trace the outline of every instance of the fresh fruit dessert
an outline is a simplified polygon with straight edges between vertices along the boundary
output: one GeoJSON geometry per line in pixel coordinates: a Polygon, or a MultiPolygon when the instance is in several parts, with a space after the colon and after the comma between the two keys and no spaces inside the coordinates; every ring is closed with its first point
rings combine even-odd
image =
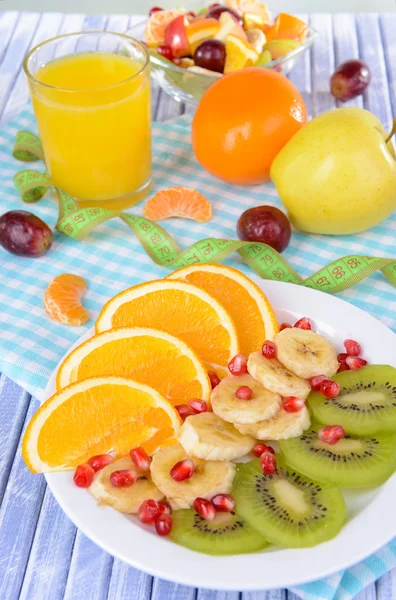
{"type": "Polygon", "coordinates": [[[245,275],[225,266],[197,265],[180,269],[166,279],[132,287],[109,301],[98,318],[96,335],[69,354],[60,367],[57,380],[58,391],[41,406],[26,429],[22,451],[27,466],[36,473],[74,469],[74,484],[87,489],[99,504],[133,516],[143,525],[191,550],[214,555],[227,555],[260,551],[271,545],[299,548],[317,545],[336,536],[346,520],[346,507],[341,488],[367,488],[383,484],[396,470],[396,368],[384,365],[367,365],[358,342],[348,338],[339,354],[327,339],[315,331],[310,319],[302,316],[294,325],[283,323],[279,328],[268,300],[245,275]],[[241,334],[250,318],[262,338],[261,349],[252,329],[252,342],[241,334]],[[147,324],[167,328],[168,332],[147,328],[147,324]],[[211,364],[209,374],[198,356],[211,364]]]}
{"type": "Polygon", "coordinates": [[[151,9],[145,30],[145,43],[158,56],[188,70],[215,76],[220,74],[233,72],[251,66],[264,66],[274,60],[284,57],[302,44],[307,36],[308,28],[307,24],[292,15],[280,13],[273,21],[266,5],[258,0],[225,0],[225,5],[214,3],[196,13],[182,9],[164,10],[158,7],[151,9]]]}

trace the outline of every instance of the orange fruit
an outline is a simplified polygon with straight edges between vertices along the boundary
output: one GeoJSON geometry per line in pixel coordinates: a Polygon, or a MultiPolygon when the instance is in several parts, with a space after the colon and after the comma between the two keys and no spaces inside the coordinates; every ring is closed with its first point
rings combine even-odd
{"type": "Polygon", "coordinates": [[[87,461],[91,456],[111,452],[118,456],[127,454],[131,449],[142,445],[150,454],[163,445],[174,443],[180,426],[180,420],[175,410],[163,396],[149,386],[127,379],[115,377],[96,377],[72,384],[59,391],[42,404],[29,423],[23,439],[22,454],[28,468],[35,473],[67,470],[87,461]]]}
{"type": "Polygon", "coordinates": [[[225,0],[225,5],[230,8],[234,10],[242,16],[247,13],[251,15],[256,15],[262,19],[263,24],[269,24],[271,20],[270,12],[265,4],[259,0],[225,0]]]}
{"type": "Polygon", "coordinates": [[[305,40],[308,28],[307,24],[294,16],[286,13],[280,13],[276,18],[274,24],[266,33],[267,41],[283,39],[293,39],[302,42],[305,40]]]}
{"type": "Polygon", "coordinates": [[[87,286],[85,281],[82,277],[72,274],[62,274],[55,277],[46,288],[44,295],[44,303],[45,311],[52,320],[64,324],[76,326],[83,325],[89,318],[89,313],[83,306],[81,302],[81,296],[85,293],[87,286]]]}
{"type": "Polygon", "coordinates": [[[147,328],[134,327],[109,330],[92,337],[69,354],[62,363],[57,374],[57,389],[61,389],[73,382],[96,376],[122,376],[149,385],[158,391],[174,405],[185,403],[187,399],[198,398],[209,401],[211,387],[207,372],[194,351],[181,340],[165,332],[147,328]]]}
{"type": "Polygon", "coordinates": [[[155,47],[165,42],[165,28],[178,16],[186,13],[186,9],[178,8],[177,9],[167,10],[163,10],[155,12],[150,16],[146,24],[145,31],[145,41],[149,47],[155,47]]]}
{"type": "Polygon", "coordinates": [[[258,286],[240,271],[227,266],[215,264],[203,264],[184,267],[170,274],[166,279],[182,279],[200,287],[217,299],[225,308],[231,316],[236,325],[240,343],[241,352],[247,356],[252,352],[260,350],[265,340],[274,340],[279,330],[275,314],[266,296],[258,286]]]}
{"type": "Polygon", "coordinates": [[[259,55],[253,48],[248,41],[245,41],[233,35],[228,35],[226,42],[226,58],[224,70],[225,74],[233,72],[252,65],[259,59],[259,55]]]}
{"type": "Polygon", "coordinates": [[[158,221],[173,217],[182,217],[191,219],[200,222],[206,222],[210,220],[212,216],[211,204],[203,195],[196,190],[191,188],[180,186],[175,186],[158,192],[150,199],[147,202],[143,210],[144,217],[154,221],[158,221]]]}
{"type": "Polygon", "coordinates": [[[186,34],[190,47],[192,55],[200,43],[205,40],[215,37],[220,27],[219,21],[215,19],[211,18],[204,18],[202,19],[196,19],[189,23],[186,28],[186,34]]]}
{"type": "Polygon", "coordinates": [[[302,97],[294,85],[283,75],[272,70],[252,67],[231,73],[215,81],[204,94],[196,110],[192,124],[192,144],[195,155],[200,164],[212,174],[226,182],[245,185],[259,184],[268,181],[271,164],[278,153],[287,142],[306,122],[306,108],[302,97]]]}
{"type": "Polygon", "coordinates": [[[109,300],[102,310],[96,322],[96,332],[100,332],[116,328],[138,326],[160,329],[178,337],[193,348],[203,362],[210,364],[212,368],[226,367],[231,358],[239,352],[239,342],[235,325],[225,308],[214,298],[201,288],[186,282],[166,280],[158,280],[135,286],[124,291],[109,300]]]}

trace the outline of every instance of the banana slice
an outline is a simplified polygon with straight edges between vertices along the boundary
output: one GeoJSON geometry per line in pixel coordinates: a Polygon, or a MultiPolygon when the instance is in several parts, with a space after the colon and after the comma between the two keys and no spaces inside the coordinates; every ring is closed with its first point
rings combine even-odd
{"type": "Polygon", "coordinates": [[[128,457],[124,457],[108,465],[94,475],[94,480],[89,488],[89,491],[99,504],[109,505],[123,513],[137,513],[140,506],[144,500],[151,499],[158,501],[163,499],[164,495],[154,484],[150,476],[142,476],[137,470],[132,460],[128,457]],[[117,487],[113,486],[110,480],[110,475],[114,470],[131,469],[140,475],[139,479],[130,487],[117,487]]]}
{"type": "Polygon", "coordinates": [[[281,404],[281,399],[280,395],[272,393],[266,389],[249,374],[238,376],[229,376],[222,380],[220,384],[215,387],[211,395],[211,401],[213,412],[226,421],[232,423],[255,423],[272,417],[279,411],[281,404]],[[250,400],[241,400],[236,397],[236,392],[240,386],[246,386],[250,388],[253,393],[250,400]]]}
{"type": "Polygon", "coordinates": [[[284,397],[289,396],[295,396],[304,400],[311,391],[309,383],[296,375],[275,358],[271,359],[264,357],[260,351],[250,354],[248,361],[248,367],[249,373],[267,389],[276,394],[279,394],[284,397]]]}
{"type": "Polygon", "coordinates": [[[186,419],[179,432],[179,441],[189,456],[196,457],[210,461],[225,461],[237,459],[248,454],[253,447],[255,443],[253,439],[243,435],[237,431],[233,425],[224,421],[212,412],[206,412],[196,415],[192,415],[186,419]]]}
{"type": "Polygon", "coordinates": [[[299,412],[289,413],[282,409],[278,412],[276,416],[268,420],[253,424],[235,424],[235,426],[241,433],[252,436],[259,440],[274,441],[296,437],[300,436],[310,425],[310,416],[307,408],[303,407],[299,412]]]}
{"type": "Polygon", "coordinates": [[[190,478],[177,483],[170,475],[171,468],[178,462],[188,457],[180,443],[162,449],[154,455],[151,465],[151,472],[152,478],[156,485],[166,497],[173,509],[183,509],[191,507],[194,501],[199,496],[210,500],[216,494],[230,492],[236,469],[234,463],[224,462],[206,461],[194,458],[195,471],[190,478]]]}
{"type": "Polygon", "coordinates": [[[288,328],[279,333],[276,338],[277,356],[280,362],[291,371],[300,377],[307,379],[319,375],[324,375],[327,377],[333,377],[337,371],[339,366],[336,351],[330,342],[319,334],[310,330],[305,330],[297,328],[288,328]]]}

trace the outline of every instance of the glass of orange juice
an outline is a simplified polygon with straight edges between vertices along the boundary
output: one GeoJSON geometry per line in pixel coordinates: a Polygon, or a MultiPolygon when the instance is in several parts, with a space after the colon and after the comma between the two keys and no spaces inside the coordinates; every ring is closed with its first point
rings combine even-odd
{"type": "Polygon", "coordinates": [[[102,206],[116,210],[131,206],[146,196],[151,184],[151,114],[149,58],[145,45],[123,34],[99,31],[89,31],[63,35],[48,40],[32,49],[25,58],[24,65],[47,167],[54,185],[63,189],[77,199],[82,206],[102,206]]]}

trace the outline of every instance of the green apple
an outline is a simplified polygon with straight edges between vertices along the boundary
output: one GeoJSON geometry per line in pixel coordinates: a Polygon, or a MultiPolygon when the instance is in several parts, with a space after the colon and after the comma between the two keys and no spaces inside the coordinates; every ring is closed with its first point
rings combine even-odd
{"type": "Polygon", "coordinates": [[[339,108],[316,117],[296,133],[277,155],[271,167],[271,177],[295,227],[306,232],[326,234],[351,234],[363,231],[376,225],[389,216],[396,206],[396,154],[390,139],[396,129],[388,136],[378,118],[369,111],[358,108],[339,108]]]}
{"type": "Polygon", "coordinates": [[[301,42],[297,40],[281,39],[279,40],[272,40],[266,43],[263,48],[263,51],[268,51],[271,55],[273,60],[279,59],[294,50],[301,45],[301,42]]]}

